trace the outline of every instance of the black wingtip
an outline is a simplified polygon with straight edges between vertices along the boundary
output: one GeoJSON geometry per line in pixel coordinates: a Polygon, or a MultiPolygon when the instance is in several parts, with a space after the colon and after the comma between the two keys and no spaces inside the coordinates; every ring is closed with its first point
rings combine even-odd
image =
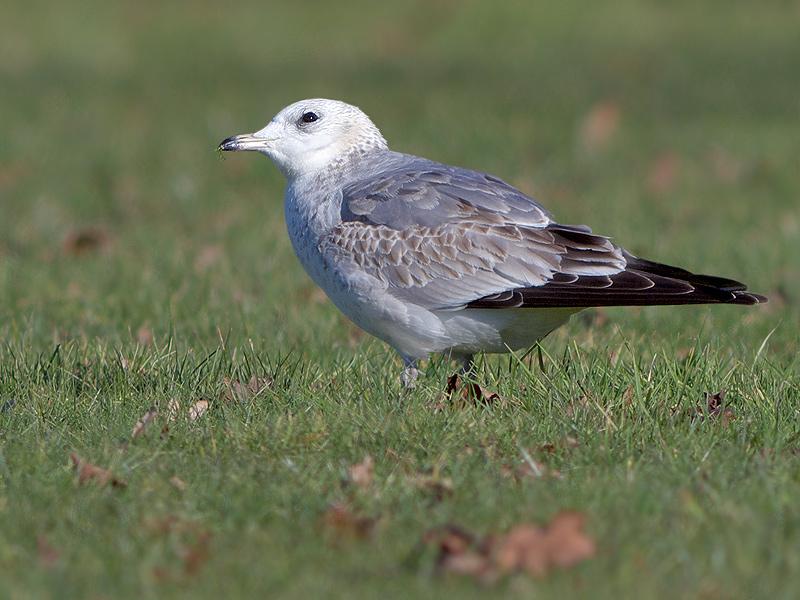
{"type": "Polygon", "coordinates": [[[762,295],[745,291],[734,291],[734,298],[730,303],[734,304],[749,305],[763,304],[768,302],[768,298],[762,295]]]}

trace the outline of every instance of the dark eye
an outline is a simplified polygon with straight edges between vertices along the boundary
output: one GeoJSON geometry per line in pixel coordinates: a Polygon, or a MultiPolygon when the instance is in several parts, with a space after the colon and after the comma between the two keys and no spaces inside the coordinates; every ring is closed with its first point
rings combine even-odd
{"type": "Polygon", "coordinates": [[[316,121],[320,118],[319,117],[316,113],[310,111],[304,113],[301,118],[301,122],[304,123],[311,123],[316,121]]]}

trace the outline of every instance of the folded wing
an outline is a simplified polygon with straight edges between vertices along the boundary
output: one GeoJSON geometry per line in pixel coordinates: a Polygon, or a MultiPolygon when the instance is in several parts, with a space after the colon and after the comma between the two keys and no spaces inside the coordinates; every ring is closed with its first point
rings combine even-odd
{"type": "Polygon", "coordinates": [[[368,273],[383,283],[391,295],[431,309],[448,310],[471,308],[559,307],[717,303],[755,304],[765,299],[746,291],[743,284],[722,278],[693,274],[685,270],[637,258],[586,227],[555,224],[545,209],[518,190],[500,180],[484,174],[390,152],[370,171],[377,174],[344,187],[342,199],[342,222],[321,241],[321,249],[332,267],[348,273],[368,273]]]}

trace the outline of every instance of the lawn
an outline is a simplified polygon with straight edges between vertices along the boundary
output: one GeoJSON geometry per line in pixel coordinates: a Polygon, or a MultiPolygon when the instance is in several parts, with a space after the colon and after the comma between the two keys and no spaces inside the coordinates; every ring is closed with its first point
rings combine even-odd
{"type": "Polygon", "coordinates": [[[800,595],[800,167],[800,7],[792,2],[610,2],[606,3],[368,2],[125,3],[12,1],[4,7],[0,34],[0,598],[331,597],[609,597],[794,598],[800,595]],[[214,150],[221,138],[259,128],[288,102],[318,96],[348,100],[368,112],[395,149],[489,171],[537,197],[564,223],[586,223],[643,256],[741,280],[771,298],[767,306],[618,309],[585,312],[543,342],[541,366],[536,354],[481,358],[475,381],[498,396],[478,403],[444,391],[453,364],[432,358],[416,390],[403,395],[397,378],[402,365],[387,346],[360,333],[316,290],[293,255],[282,221],[282,177],[265,158],[249,154],[220,157],[214,150]],[[453,524],[477,536],[501,536],[522,522],[544,525],[565,509],[581,513],[594,555],[567,568],[479,577],[446,569],[431,529],[453,524]]]}

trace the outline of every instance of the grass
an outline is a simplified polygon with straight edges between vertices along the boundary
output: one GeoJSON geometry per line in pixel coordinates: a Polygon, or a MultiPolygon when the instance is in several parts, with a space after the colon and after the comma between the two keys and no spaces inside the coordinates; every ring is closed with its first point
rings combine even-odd
{"type": "Polygon", "coordinates": [[[796,597],[800,589],[799,327],[800,319],[799,121],[800,61],[796,6],[783,2],[620,2],[589,8],[582,3],[414,3],[286,3],[193,3],[190,8],[101,3],[64,4],[11,3],[0,26],[0,421],[0,596],[106,598],[187,596],[373,597],[582,596],[796,597]],[[386,346],[361,335],[317,292],[292,255],[282,221],[280,175],[264,160],[247,154],[220,161],[213,149],[222,137],[255,129],[291,100],[317,96],[344,98],[365,108],[395,148],[489,171],[538,196],[563,222],[586,222],[644,256],[744,280],[772,299],[765,307],[617,309],[583,315],[546,340],[543,373],[532,358],[486,357],[476,378],[503,398],[488,407],[445,403],[442,384],[453,366],[433,358],[417,391],[401,398],[398,361],[386,346]],[[517,574],[487,589],[470,579],[436,574],[434,551],[418,544],[427,528],[452,522],[478,533],[501,532],[522,521],[544,522],[564,507],[583,511],[598,556],[540,580],[517,574]],[[322,516],[333,502],[378,520],[369,539],[348,540],[325,529],[322,516]],[[618,113],[619,125],[598,148],[584,148],[579,134],[585,116],[604,103],[618,113]],[[125,489],[78,484],[69,456],[73,452],[127,481],[125,489]],[[376,460],[373,484],[364,490],[346,484],[347,468],[368,454],[376,460]],[[705,394],[724,390],[733,420],[697,413],[705,394]],[[508,478],[526,453],[562,477],[508,478]],[[182,415],[201,397],[212,401],[201,419],[165,421],[170,400],[180,401],[182,415]],[[272,381],[254,397],[225,402],[231,386],[256,376],[272,381]],[[452,483],[443,499],[415,483],[422,472],[452,483]],[[151,405],[160,416],[135,440],[130,431],[151,405]]]}

